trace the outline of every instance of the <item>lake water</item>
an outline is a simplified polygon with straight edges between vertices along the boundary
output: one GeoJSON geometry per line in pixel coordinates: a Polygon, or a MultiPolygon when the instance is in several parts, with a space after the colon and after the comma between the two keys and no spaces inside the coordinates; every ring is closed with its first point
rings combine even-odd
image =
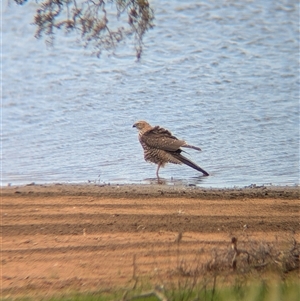
{"type": "Polygon", "coordinates": [[[154,125],[160,125],[171,130],[174,135],[202,148],[202,152],[189,150],[187,156],[211,174],[207,178],[189,167],[168,164],[159,174],[169,184],[189,184],[201,187],[241,187],[251,185],[299,185],[299,1],[244,1],[151,1],[155,14],[155,28],[149,31],[144,39],[145,47],[141,61],[137,63],[133,45],[129,43],[121,45],[111,57],[105,54],[99,59],[92,53],[93,49],[84,49],[77,43],[75,36],[65,37],[62,32],[58,34],[53,48],[34,38],[35,29],[32,24],[36,3],[17,6],[10,0],[2,4],[2,185],[15,185],[32,183],[85,183],[89,182],[118,184],[131,183],[151,183],[155,176],[156,166],[145,162],[136,131],[132,126],[135,121],[143,119],[154,125]]]}

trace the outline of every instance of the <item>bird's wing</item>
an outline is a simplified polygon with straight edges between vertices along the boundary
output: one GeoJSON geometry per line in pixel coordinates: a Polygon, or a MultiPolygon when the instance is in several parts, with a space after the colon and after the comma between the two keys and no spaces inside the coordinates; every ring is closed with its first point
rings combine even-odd
{"type": "Polygon", "coordinates": [[[150,130],[144,133],[141,137],[142,142],[143,142],[150,147],[151,147],[168,151],[175,151],[179,149],[182,146],[186,144],[186,142],[178,139],[174,136],[167,130],[158,126],[155,126],[150,130]]]}

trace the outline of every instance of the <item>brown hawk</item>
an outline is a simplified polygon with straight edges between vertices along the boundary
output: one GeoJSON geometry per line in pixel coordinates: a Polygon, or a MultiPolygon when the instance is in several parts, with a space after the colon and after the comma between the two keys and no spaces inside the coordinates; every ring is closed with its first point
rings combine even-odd
{"type": "Polygon", "coordinates": [[[146,161],[154,163],[158,165],[156,173],[157,178],[159,179],[159,174],[158,174],[160,167],[164,167],[165,163],[185,164],[201,172],[206,176],[210,175],[204,170],[200,167],[181,154],[182,150],[181,147],[189,148],[201,151],[200,147],[196,147],[188,144],[183,140],[180,140],[171,134],[171,132],[165,129],[158,126],[153,127],[145,121],[137,121],[133,126],[139,130],[139,140],[144,150],[144,157],[146,161]]]}

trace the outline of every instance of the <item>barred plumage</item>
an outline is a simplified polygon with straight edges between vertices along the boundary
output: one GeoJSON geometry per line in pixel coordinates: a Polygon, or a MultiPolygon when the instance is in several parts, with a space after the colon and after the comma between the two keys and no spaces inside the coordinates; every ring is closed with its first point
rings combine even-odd
{"type": "Polygon", "coordinates": [[[187,158],[181,155],[182,149],[179,148],[182,147],[191,148],[196,150],[201,151],[201,149],[197,147],[187,144],[184,140],[180,140],[171,134],[171,132],[165,129],[158,126],[153,127],[145,121],[137,121],[133,126],[139,130],[139,140],[144,150],[144,157],[146,161],[154,163],[158,165],[156,173],[158,180],[160,175],[158,174],[160,167],[164,167],[165,163],[185,164],[201,172],[206,176],[210,175],[199,166],[194,163],[187,158]]]}

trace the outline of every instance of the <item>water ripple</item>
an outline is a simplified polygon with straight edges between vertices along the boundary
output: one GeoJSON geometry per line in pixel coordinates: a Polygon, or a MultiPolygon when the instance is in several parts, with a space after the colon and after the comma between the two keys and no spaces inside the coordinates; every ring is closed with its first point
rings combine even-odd
{"type": "Polygon", "coordinates": [[[15,184],[61,182],[152,183],[156,166],[144,162],[141,147],[137,140],[137,133],[131,126],[136,120],[145,119],[154,125],[159,124],[172,130],[175,135],[201,147],[202,153],[188,151],[188,156],[210,173],[211,177],[203,177],[187,167],[169,166],[160,172],[170,185],[187,184],[209,187],[227,187],[260,184],[293,185],[299,183],[299,88],[298,59],[299,29],[298,25],[299,3],[282,1],[272,2],[261,1],[227,1],[223,3],[186,1],[151,2],[155,9],[156,27],[147,34],[145,41],[145,51],[141,62],[136,62],[133,49],[128,45],[116,50],[115,56],[96,58],[76,44],[75,37],[66,38],[58,35],[54,48],[48,48],[43,41],[34,39],[34,28],[30,25],[36,4],[32,3],[20,8],[12,2],[5,9],[3,16],[3,55],[2,140],[3,146],[2,169],[2,184],[15,184]]]}

